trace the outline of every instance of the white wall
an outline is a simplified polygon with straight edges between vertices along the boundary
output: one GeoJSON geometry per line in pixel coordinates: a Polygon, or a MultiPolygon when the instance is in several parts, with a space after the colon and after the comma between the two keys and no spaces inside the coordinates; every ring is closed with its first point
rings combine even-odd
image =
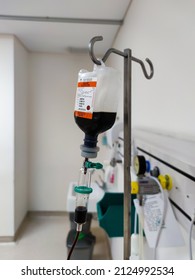
{"type": "Polygon", "coordinates": [[[0,35],[0,101],[1,99],[0,106],[0,236],[13,236],[14,232],[14,67],[13,54],[14,56],[13,47],[13,37],[0,35]]]}
{"type": "MultiPolygon", "coordinates": [[[[80,168],[84,159],[80,156],[80,146],[83,142],[84,134],[75,124],[73,114],[78,72],[82,67],[92,71],[93,64],[88,55],[71,55],[35,53],[29,53],[17,38],[11,36],[2,37],[1,52],[2,57],[1,62],[2,72],[1,78],[2,80],[0,94],[2,95],[1,110],[1,117],[0,126],[2,133],[0,145],[2,162],[0,170],[1,174],[0,195],[1,203],[0,210],[1,216],[0,227],[2,231],[0,235],[13,236],[21,223],[28,210],[59,211],[65,211],[68,186],[71,181],[77,181],[80,168]],[[11,227],[11,229],[8,233],[6,226],[11,227]],[[8,64],[9,68],[5,71],[8,64]]],[[[104,149],[100,150],[97,160],[99,160],[103,157],[104,149]]]]}
{"type": "Polygon", "coordinates": [[[0,35],[0,119],[0,199],[0,236],[13,237],[19,226],[27,211],[27,191],[28,187],[27,176],[27,110],[27,98],[28,92],[27,85],[28,81],[27,60],[28,55],[26,50],[16,38],[12,36],[0,35]]]}
{"type": "MultiPolygon", "coordinates": [[[[133,97],[132,115],[133,117],[133,126],[151,130],[155,130],[170,134],[177,134],[185,138],[195,139],[195,126],[192,124],[195,117],[194,102],[195,104],[195,81],[194,77],[195,69],[195,58],[194,54],[195,44],[195,35],[194,31],[195,19],[194,14],[195,6],[195,2],[192,0],[187,1],[183,0],[133,0],[126,17],[124,24],[121,28],[114,44],[114,47],[122,50],[126,48],[132,49],[133,55],[144,60],[147,56],[152,60],[154,67],[154,77],[150,80],[145,79],[138,64],[133,63],[133,75],[132,79],[133,85],[132,89],[133,97]]],[[[122,58],[112,54],[112,65],[122,70],[122,58]]]]}
{"type": "Polygon", "coordinates": [[[15,122],[14,131],[15,138],[14,155],[15,159],[14,160],[14,185],[14,204],[15,226],[15,231],[17,230],[28,210],[28,129],[28,97],[29,93],[28,84],[28,52],[18,39],[14,38],[14,124],[15,122]]]}
{"type": "Polygon", "coordinates": [[[29,210],[58,211],[66,211],[66,196],[69,182],[77,180],[79,171],[83,160],[80,155],[80,146],[83,142],[84,134],[75,124],[73,114],[78,72],[81,68],[92,69],[93,65],[88,55],[71,55],[31,53],[30,58],[30,120],[29,124],[30,128],[30,151],[29,174],[29,185],[30,189],[29,198],[29,210]]]}

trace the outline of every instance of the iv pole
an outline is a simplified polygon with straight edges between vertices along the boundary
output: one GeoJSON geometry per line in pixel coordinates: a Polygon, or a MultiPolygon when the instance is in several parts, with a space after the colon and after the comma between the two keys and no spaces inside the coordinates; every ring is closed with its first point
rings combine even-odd
{"type": "MultiPolygon", "coordinates": [[[[123,57],[124,57],[124,97],[123,95],[124,103],[124,162],[124,199],[123,204],[124,202],[124,260],[128,260],[130,256],[131,248],[130,234],[131,230],[131,218],[130,220],[131,212],[131,176],[130,172],[131,162],[131,86],[132,74],[131,63],[132,61],[136,62],[140,64],[145,77],[150,80],[153,77],[154,71],[152,62],[147,58],[145,59],[149,65],[150,69],[150,74],[148,75],[143,61],[132,56],[130,49],[126,49],[122,52],[114,48],[109,48],[101,60],[105,62],[111,53],[114,53],[123,57]]],[[[93,62],[98,65],[101,65],[101,62],[95,57],[94,52],[94,46],[95,42],[104,40],[102,36],[96,36],[91,39],[89,43],[89,54],[93,62]]]]}

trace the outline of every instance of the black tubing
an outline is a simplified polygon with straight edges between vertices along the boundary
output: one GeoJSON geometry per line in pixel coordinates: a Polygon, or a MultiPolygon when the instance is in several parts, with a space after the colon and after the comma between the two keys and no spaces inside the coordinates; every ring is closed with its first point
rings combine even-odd
{"type": "Polygon", "coordinates": [[[68,255],[67,260],[70,260],[72,253],[77,242],[80,232],[81,231],[77,231],[77,233],[74,241],[68,255]]]}

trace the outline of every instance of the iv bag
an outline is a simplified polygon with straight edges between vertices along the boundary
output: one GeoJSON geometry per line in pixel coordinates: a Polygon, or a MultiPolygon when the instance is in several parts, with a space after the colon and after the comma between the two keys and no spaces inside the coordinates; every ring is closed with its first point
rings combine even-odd
{"type": "Polygon", "coordinates": [[[94,68],[92,72],[88,72],[87,70],[81,70],[78,75],[78,85],[76,94],[75,107],[74,113],[75,121],[79,127],[85,134],[84,143],[81,147],[83,157],[93,158],[97,156],[98,147],[96,147],[97,139],[98,135],[106,131],[112,127],[115,121],[117,112],[117,108],[119,96],[119,92],[121,88],[121,83],[120,72],[110,67],[106,67],[102,61],[101,65],[94,65],[94,68]]]}
{"type": "Polygon", "coordinates": [[[92,118],[93,112],[117,112],[117,108],[119,96],[119,93],[121,89],[121,79],[120,72],[114,68],[108,67],[101,61],[101,65],[94,65],[94,68],[92,72],[87,72],[89,71],[83,69],[79,71],[78,76],[78,85],[76,94],[75,107],[75,116],[86,118],[92,118]]]}

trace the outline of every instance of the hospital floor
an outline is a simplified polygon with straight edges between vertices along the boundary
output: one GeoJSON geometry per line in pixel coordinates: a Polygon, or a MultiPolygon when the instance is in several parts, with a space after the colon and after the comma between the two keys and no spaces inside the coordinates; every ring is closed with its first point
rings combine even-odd
{"type": "MultiPolygon", "coordinates": [[[[25,223],[21,233],[18,238],[16,242],[0,243],[0,260],[66,260],[67,256],[67,251],[66,240],[68,233],[70,229],[70,223],[68,214],[66,215],[57,216],[39,215],[29,215],[25,223]]],[[[98,226],[98,222],[93,218],[91,225],[91,230],[92,234],[96,236],[96,241],[93,252],[93,260],[110,260],[110,253],[107,238],[105,232],[98,226]]]]}

